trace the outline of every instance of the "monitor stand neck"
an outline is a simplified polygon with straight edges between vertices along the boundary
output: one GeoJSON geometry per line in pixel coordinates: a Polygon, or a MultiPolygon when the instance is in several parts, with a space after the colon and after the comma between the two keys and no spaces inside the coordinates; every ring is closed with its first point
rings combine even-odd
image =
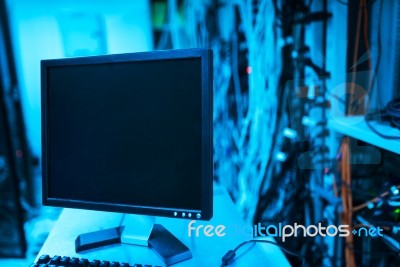
{"type": "Polygon", "coordinates": [[[148,241],[154,225],[155,221],[155,216],[146,216],[140,215],[126,214],[123,223],[125,227],[121,234],[121,243],[130,244],[135,245],[148,246],[148,241]]]}

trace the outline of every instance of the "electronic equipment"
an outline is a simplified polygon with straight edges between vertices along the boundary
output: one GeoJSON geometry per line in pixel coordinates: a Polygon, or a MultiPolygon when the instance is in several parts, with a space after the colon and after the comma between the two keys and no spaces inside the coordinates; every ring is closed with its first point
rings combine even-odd
{"type": "MultiPolygon", "coordinates": [[[[42,97],[42,145],[43,205],[99,210],[149,216],[128,215],[122,235],[110,229],[104,236],[105,243],[101,241],[101,232],[91,236],[81,235],[76,241],[76,251],[121,241],[125,243],[148,245],[148,239],[152,233],[154,222],[153,216],[162,216],[174,218],[209,220],[212,216],[213,173],[212,78],[212,51],[208,49],[184,49],[113,55],[45,60],[41,61],[42,97]]],[[[192,256],[187,249],[176,251],[183,257],[161,256],[163,246],[182,248],[170,234],[156,227],[163,238],[154,237],[152,246],[168,265],[192,256]]]]}
{"type": "MultiPolygon", "coordinates": [[[[45,267],[49,266],[82,267],[153,267],[152,265],[136,263],[132,265],[128,263],[103,260],[94,260],[90,261],[85,258],[80,258],[65,256],[55,256],[51,257],[46,254],[40,257],[37,262],[32,264],[30,267],[45,267]]],[[[156,267],[161,267],[159,266],[153,266],[156,267]]]]}
{"type": "Polygon", "coordinates": [[[21,95],[20,86],[17,73],[10,27],[7,1],[0,0],[0,113],[0,225],[0,257],[24,258],[26,253],[27,247],[26,237],[24,229],[25,220],[29,216],[23,206],[24,203],[34,207],[37,203],[34,196],[34,179],[32,165],[33,159],[30,152],[26,135],[22,104],[20,96],[21,95]]]}

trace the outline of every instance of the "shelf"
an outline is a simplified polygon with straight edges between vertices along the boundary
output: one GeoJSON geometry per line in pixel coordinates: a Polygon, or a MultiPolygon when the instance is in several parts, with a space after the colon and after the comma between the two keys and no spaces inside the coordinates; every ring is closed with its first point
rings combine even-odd
{"type": "MultiPolygon", "coordinates": [[[[332,119],[329,121],[328,125],[330,129],[337,132],[342,134],[368,143],[377,147],[379,147],[395,153],[400,155],[400,140],[392,140],[383,138],[374,133],[368,126],[365,121],[363,116],[349,116],[345,117],[340,117],[332,119]]],[[[372,121],[371,124],[376,130],[386,135],[395,136],[400,136],[400,130],[397,129],[384,124],[380,124],[372,121]]]]}

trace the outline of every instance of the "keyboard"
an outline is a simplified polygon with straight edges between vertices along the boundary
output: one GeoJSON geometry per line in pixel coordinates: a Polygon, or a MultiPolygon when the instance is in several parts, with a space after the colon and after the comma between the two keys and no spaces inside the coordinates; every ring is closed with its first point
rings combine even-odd
{"type": "Polygon", "coordinates": [[[128,263],[118,262],[112,261],[112,262],[104,260],[93,260],[89,261],[88,259],[82,258],[63,256],[55,256],[51,257],[45,254],[46,255],[41,255],[37,262],[29,266],[32,267],[162,267],[160,266],[155,266],[147,264],[140,264],[138,263],[131,265],[128,263]]]}

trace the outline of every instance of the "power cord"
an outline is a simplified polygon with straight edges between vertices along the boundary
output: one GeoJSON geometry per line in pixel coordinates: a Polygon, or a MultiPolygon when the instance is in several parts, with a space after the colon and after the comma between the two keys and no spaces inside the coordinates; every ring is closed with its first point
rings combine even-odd
{"type": "Polygon", "coordinates": [[[276,242],[265,240],[260,240],[254,239],[256,240],[249,240],[241,243],[232,250],[229,250],[222,258],[222,260],[221,267],[226,266],[228,266],[232,260],[233,260],[236,255],[236,252],[243,246],[250,243],[266,243],[274,245],[278,247],[283,251],[288,254],[299,258],[302,260],[302,266],[304,262],[304,256],[301,255],[290,251],[276,243],[276,242]]]}

